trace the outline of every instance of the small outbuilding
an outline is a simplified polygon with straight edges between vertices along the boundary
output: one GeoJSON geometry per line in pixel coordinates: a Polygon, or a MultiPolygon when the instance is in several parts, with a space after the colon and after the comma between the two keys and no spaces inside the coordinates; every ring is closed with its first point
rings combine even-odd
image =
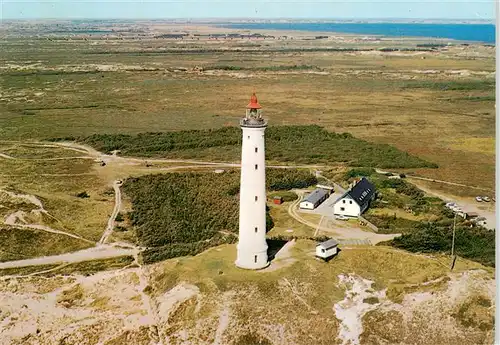
{"type": "Polygon", "coordinates": [[[316,188],[327,190],[329,193],[330,194],[334,193],[335,190],[333,186],[331,186],[323,184],[319,184],[315,186],[318,187],[316,188]]]}
{"type": "Polygon", "coordinates": [[[273,203],[279,205],[283,203],[283,197],[281,196],[274,196],[273,199],[273,203]]]}
{"type": "Polygon", "coordinates": [[[335,255],[338,253],[338,242],[334,239],[329,239],[329,240],[319,243],[316,247],[316,257],[326,260],[335,255]]]}
{"type": "Polygon", "coordinates": [[[313,210],[328,198],[330,194],[328,190],[322,189],[316,189],[308,195],[305,199],[301,201],[299,207],[302,209],[306,209],[313,210]]]}
{"type": "Polygon", "coordinates": [[[469,219],[473,219],[479,217],[479,214],[475,212],[467,212],[466,214],[466,218],[469,219]]]}

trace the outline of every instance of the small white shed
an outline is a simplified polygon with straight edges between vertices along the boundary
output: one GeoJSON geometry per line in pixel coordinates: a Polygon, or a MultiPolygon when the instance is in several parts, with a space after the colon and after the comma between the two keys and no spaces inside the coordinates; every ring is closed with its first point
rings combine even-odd
{"type": "Polygon", "coordinates": [[[327,259],[337,254],[338,250],[338,242],[334,239],[329,239],[329,240],[319,243],[316,247],[316,256],[323,259],[327,259]]]}

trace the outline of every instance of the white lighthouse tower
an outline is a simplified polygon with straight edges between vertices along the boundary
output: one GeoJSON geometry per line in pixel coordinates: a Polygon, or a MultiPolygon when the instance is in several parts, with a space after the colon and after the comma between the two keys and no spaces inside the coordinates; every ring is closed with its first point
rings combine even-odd
{"type": "Polygon", "coordinates": [[[264,133],[268,123],[262,117],[260,105],[254,92],[246,110],[246,116],[239,122],[242,129],[242,146],[240,192],[239,231],[239,238],[237,248],[237,259],[235,263],[238,267],[248,269],[260,269],[269,265],[267,253],[266,232],[266,192],[265,169],[265,154],[264,133]]]}

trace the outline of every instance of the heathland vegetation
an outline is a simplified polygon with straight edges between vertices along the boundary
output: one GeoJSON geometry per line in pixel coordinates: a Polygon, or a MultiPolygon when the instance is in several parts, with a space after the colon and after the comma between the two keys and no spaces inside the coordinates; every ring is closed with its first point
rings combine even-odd
{"type": "MultiPolygon", "coordinates": [[[[436,164],[424,160],[386,144],[377,144],[356,138],[348,133],[338,133],[330,132],[317,125],[307,126],[279,126],[269,127],[266,132],[266,160],[281,162],[291,162],[298,164],[342,163],[351,166],[379,167],[384,168],[421,168],[425,167],[436,168],[436,164]]],[[[96,134],[88,137],[78,138],[62,138],[53,140],[76,140],[92,146],[98,150],[108,152],[119,150],[122,155],[133,156],[178,158],[191,159],[206,159],[232,161],[238,161],[240,157],[241,137],[241,129],[234,127],[226,127],[218,129],[151,133],[143,133],[135,135],[115,134],[96,134]]]]}
{"type": "MultiPolygon", "coordinates": [[[[238,228],[238,215],[239,171],[229,171],[221,174],[209,173],[175,173],[160,175],[148,175],[126,180],[123,187],[126,195],[132,200],[132,211],[127,215],[135,229],[138,241],[140,245],[147,247],[143,254],[144,262],[153,262],[179,256],[196,254],[210,247],[224,243],[230,243],[235,241],[238,228]]],[[[300,170],[268,169],[267,174],[268,189],[272,191],[306,187],[316,183],[316,178],[307,171],[300,170]]],[[[273,224],[272,220],[268,214],[267,224],[268,230],[273,224]]]]}

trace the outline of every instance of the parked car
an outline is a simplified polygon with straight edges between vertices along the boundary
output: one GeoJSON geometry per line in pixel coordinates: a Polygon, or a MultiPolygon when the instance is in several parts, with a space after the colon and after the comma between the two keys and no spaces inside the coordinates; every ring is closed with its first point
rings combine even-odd
{"type": "Polygon", "coordinates": [[[490,198],[486,196],[484,196],[483,195],[482,200],[486,202],[490,202],[490,198]]]}
{"type": "Polygon", "coordinates": [[[456,203],[452,202],[449,202],[444,205],[448,208],[451,208],[456,207],[456,203]]]}
{"type": "Polygon", "coordinates": [[[478,202],[482,202],[483,201],[481,197],[480,196],[476,196],[475,200],[478,202]]]}
{"type": "Polygon", "coordinates": [[[340,220],[348,220],[349,218],[343,215],[337,215],[336,214],[335,219],[340,220]]]}

